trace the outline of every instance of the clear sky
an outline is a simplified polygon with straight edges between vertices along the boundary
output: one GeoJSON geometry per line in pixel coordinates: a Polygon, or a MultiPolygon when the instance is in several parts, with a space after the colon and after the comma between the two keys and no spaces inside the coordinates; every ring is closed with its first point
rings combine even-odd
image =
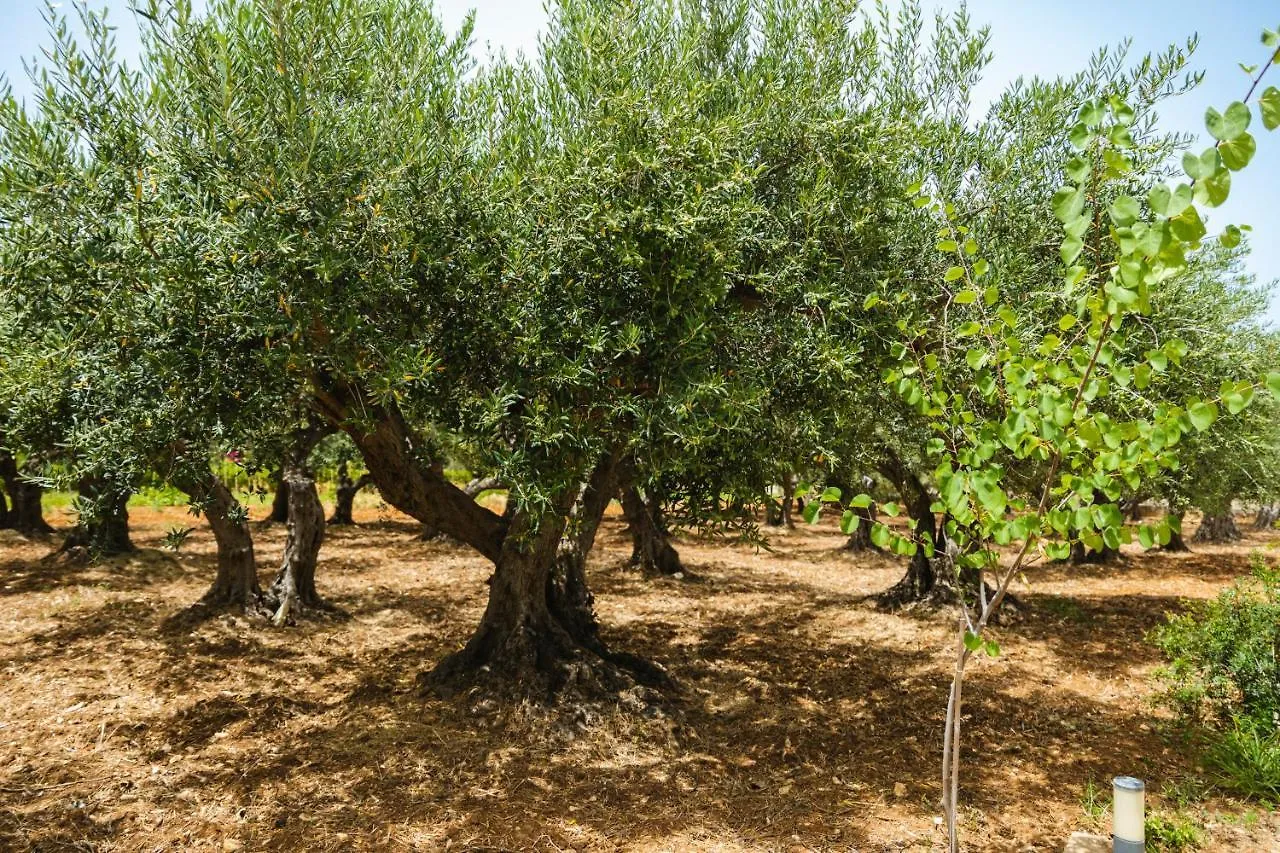
{"type": "MultiPolygon", "coordinates": [[[[1193,65],[1207,72],[1204,84],[1191,94],[1165,105],[1161,118],[1165,129],[1203,133],[1203,113],[1209,105],[1221,109],[1244,94],[1249,83],[1237,63],[1257,64],[1266,56],[1258,38],[1263,26],[1280,27],[1280,2],[1270,0],[969,0],[968,7],[975,24],[991,24],[994,58],[978,94],[983,105],[1017,77],[1066,75],[1083,68],[1094,49],[1132,36],[1134,57],[1157,51],[1196,32],[1202,38],[1193,65]]],[[[1280,131],[1267,133],[1255,119],[1258,152],[1253,164],[1235,180],[1228,204],[1214,213],[1211,227],[1218,228],[1232,222],[1254,226],[1249,268],[1262,282],[1280,278],[1280,131]]],[[[531,49],[545,18],[541,0],[438,0],[437,5],[448,24],[455,27],[469,8],[477,10],[476,52],[483,57],[487,45],[508,50],[531,49]]],[[[28,90],[21,59],[37,54],[46,37],[40,0],[0,0],[0,68],[20,95],[28,90]]],[[[121,56],[136,55],[137,41],[125,0],[90,0],[94,8],[108,5],[120,30],[121,56]]],[[[952,11],[960,6],[959,0],[925,0],[924,7],[952,11]]],[[[1273,304],[1270,317],[1280,325],[1280,299],[1273,304]]],[[[1280,86],[1280,69],[1272,69],[1269,82],[1280,86]]]]}

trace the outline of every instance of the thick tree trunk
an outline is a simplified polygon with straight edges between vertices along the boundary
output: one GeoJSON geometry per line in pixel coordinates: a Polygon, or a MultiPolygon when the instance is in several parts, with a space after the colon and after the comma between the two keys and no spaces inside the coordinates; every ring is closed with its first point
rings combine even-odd
{"type": "MultiPolygon", "coordinates": [[[[505,488],[504,483],[495,477],[477,477],[472,479],[462,488],[463,492],[474,500],[481,494],[486,491],[505,488]]],[[[447,535],[432,523],[424,523],[418,538],[422,541],[432,541],[443,538],[447,535]]],[[[508,500],[502,518],[509,523],[510,519],[509,512],[512,508],[512,503],[508,500]]]]}
{"type": "Polygon", "coordinates": [[[1082,541],[1076,540],[1072,542],[1069,562],[1073,565],[1098,565],[1111,563],[1120,560],[1122,554],[1119,550],[1105,546],[1100,550],[1094,550],[1087,547],[1082,541]]]}
{"type": "Polygon", "coordinates": [[[179,483],[179,488],[186,492],[208,521],[217,545],[217,572],[214,582],[201,600],[202,605],[213,607],[238,607],[248,611],[259,611],[263,605],[263,596],[257,577],[252,536],[249,526],[247,513],[223,482],[210,471],[193,480],[179,483]]]}
{"type": "Polygon", "coordinates": [[[493,685],[520,693],[537,692],[549,695],[558,691],[574,678],[575,671],[586,662],[585,651],[552,613],[547,595],[566,521],[557,511],[537,516],[517,510],[509,536],[505,538],[492,575],[488,603],[481,622],[464,648],[441,661],[426,677],[427,685],[448,693],[472,683],[493,680],[493,685]]]}
{"type": "Polygon", "coordinates": [[[564,692],[608,697],[637,680],[650,684],[664,684],[668,680],[661,668],[633,656],[609,650],[600,638],[585,574],[585,563],[613,489],[614,459],[602,460],[573,502],[571,517],[567,500],[562,499],[559,510],[536,517],[519,508],[513,512],[513,522],[491,578],[488,606],[477,630],[462,650],[448,657],[423,678],[427,687],[448,694],[473,685],[508,693],[542,695],[545,699],[564,692]]]}
{"type": "Polygon", "coordinates": [[[685,572],[678,553],[670,541],[669,534],[662,521],[660,508],[642,496],[635,484],[632,470],[629,465],[620,490],[620,499],[633,546],[630,562],[649,575],[672,576],[685,572]]]}
{"type": "Polygon", "coordinates": [[[79,483],[80,498],[89,504],[60,549],[59,553],[94,560],[130,552],[135,549],[130,537],[127,505],[129,497],[129,491],[123,492],[96,478],[86,478],[79,483]]]}
{"type": "Polygon", "coordinates": [[[1224,513],[1205,514],[1192,540],[1197,543],[1223,543],[1237,541],[1243,537],[1230,511],[1224,513]]]}
{"type": "Polygon", "coordinates": [[[288,531],[282,565],[271,587],[271,597],[279,603],[272,621],[278,626],[293,622],[300,615],[310,609],[330,609],[316,592],[315,575],[318,556],[324,536],[325,524],[323,509],[314,478],[308,470],[295,463],[286,467],[282,481],[287,486],[289,498],[288,531]]]}
{"type": "MultiPolygon", "coordinates": [[[[548,698],[559,690],[615,691],[632,681],[610,662],[577,641],[556,615],[548,597],[560,543],[576,494],[566,494],[548,510],[535,514],[513,501],[509,521],[477,503],[474,498],[448,481],[441,466],[421,459],[418,440],[396,407],[379,405],[352,387],[326,387],[322,377],[317,378],[316,409],[353,438],[383,498],[399,510],[476,549],[495,563],[486,610],[477,628],[463,649],[449,656],[424,677],[425,686],[447,694],[472,684],[515,696],[541,695],[548,698]]],[[[659,682],[660,670],[649,664],[647,673],[642,666],[628,666],[634,677],[659,682]]]]}
{"type": "Polygon", "coordinates": [[[347,461],[343,460],[339,465],[336,491],[335,508],[327,523],[331,525],[354,525],[353,513],[354,499],[361,490],[372,483],[372,477],[366,473],[356,480],[350,478],[347,461]]]}
{"type": "Polygon", "coordinates": [[[43,489],[37,484],[29,481],[22,475],[36,473],[34,464],[30,460],[23,466],[24,470],[20,471],[15,459],[8,451],[0,450],[0,477],[3,481],[10,500],[9,521],[8,527],[27,537],[40,537],[53,532],[53,528],[44,520],[42,509],[42,501],[43,489]]]}
{"type": "Polygon", "coordinates": [[[615,456],[608,456],[599,462],[581,491],[565,534],[558,546],[556,565],[548,581],[547,597],[552,614],[576,642],[602,656],[607,654],[599,638],[598,627],[593,608],[594,600],[587,585],[585,571],[586,561],[593,547],[600,524],[614,491],[618,464],[615,456]]]}
{"type": "Polygon", "coordinates": [[[1119,507],[1124,517],[1130,521],[1140,521],[1144,516],[1143,506],[1146,496],[1138,495],[1124,499],[1119,502],[1119,507]]]}

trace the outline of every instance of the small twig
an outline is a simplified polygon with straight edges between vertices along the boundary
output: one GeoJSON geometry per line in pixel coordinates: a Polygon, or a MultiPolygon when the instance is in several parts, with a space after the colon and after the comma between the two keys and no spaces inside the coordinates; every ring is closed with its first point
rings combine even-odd
{"type": "Polygon", "coordinates": [[[80,779],[59,783],[55,783],[37,786],[17,787],[0,786],[0,792],[9,793],[36,793],[68,787],[80,784],[88,784],[113,779],[114,773],[102,776],[80,779]]]}

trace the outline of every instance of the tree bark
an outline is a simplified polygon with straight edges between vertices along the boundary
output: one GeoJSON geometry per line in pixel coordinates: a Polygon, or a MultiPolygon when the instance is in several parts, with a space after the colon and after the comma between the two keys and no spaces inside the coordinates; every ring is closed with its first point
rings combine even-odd
{"type": "MultiPolygon", "coordinates": [[[[462,491],[474,500],[485,491],[504,488],[504,484],[498,479],[491,477],[475,477],[462,487],[462,491]]],[[[422,541],[433,541],[446,536],[443,532],[433,524],[424,523],[418,538],[422,541]]],[[[510,519],[508,514],[505,510],[512,508],[509,500],[501,517],[509,524],[510,519]]]]}
{"type": "Polygon", "coordinates": [[[74,553],[91,560],[114,556],[133,551],[134,547],[130,537],[127,504],[131,492],[114,488],[99,478],[84,478],[79,485],[80,499],[90,504],[68,536],[59,550],[60,554],[68,555],[74,553]]]}
{"type": "Polygon", "coordinates": [[[331,525],[354,525],[353,511],[354,499],[361,490],[373,482],[372,477],[366,473],[356,480],[352,480],[349,474],[348,463],[344,460],[339,463],[335,508],[327,523],[331,525]]]}
{"type": "Polygon", "coordinates": [[[1077,539],[1072,541],[1069,562],[1073,565],[1101,565],[1118,561],[1121,557],[1121,553],[1118,549],[1114,549],[1104,545],[1101,550],[1093,550],[1077,539]]]}
{"type": "Polygon", "coordinates": [[[37,484],[25,479],[23,475],[36,473],[34,464],[30,459],[23,465],[21,472],[14,457],[7,450],[0,450],[0,477],[3,481],[11,503],[8,515],[9,521],[8,527],[27,537],[40,537],[53,532],[53,528],[44,520],[42,509],[42,501],[43,489],[37,484]]]}
{"type": "MultiPolygon", "coordinates": [[[[886,449],[884,458],[878,467],[882,475],[897,488],[910,517],[916,521],[916,534],[927,534],[937,544],[937,520],[932,511],[932,498],[920,478],[893,452],[886,449]]],[[[892,607],[928,600],[943,591],[949,596],[954,594],[953,584],[948,584],[946,590],[939,590],[939,573],[933,559],[927,556],[923,547],[919,547],[911,558],[905,575],[891,588],[879,596],[880,605],[892,607]]]]}
{"type": "Polygon", "coordinates": [[[263,605],[263,594],[258,582],[252,537],[246,512],[223,482],[209,470],[192,479],[177,484],[192,500],[208,521],[217,545],[217,572],[214,582],[201,600],[202,605],[213,607],[238,607],[248,611],[259,611],[263,605]]]}
{"type": "Polygon", "coordinates": [[[501,547],[491,579],[488,604],[478,627],[462,650],[443,659],[427,677],[427,684],[447,694],[470,683],[492,679],[496,685],[522,692],[555,693],[571,679],[576,666],[582,659],[582,651],[567,629],[553,615],[548,602],[548,589],[566,519],[558,511],[537,515],[517,510],[511,529],[501,547]]]}
{"type": "Polygon", "coordinates": [[[325,529],[324,511],[312,473],[294,460],[285,469],[282,481],[287,486],[289,497],[288,531],[282,565],[271,587],[271,596],[279,603],[272,622],[278,626],[291,623],[308,609],[329,609],[327,604],[316,592],[315,573],[325,529]]]}
{"type": "Polygon", "coordinates": [[[660,508],[652,501],[642,497],[634,485],[628,485],[621,490],[621,500],[631,536],[633,547],[630,562],[647,575],[672,576],[683,573],[684,569],[679,553],[671,543],[670,535],[662,519],[660,508]]]}
{"type": "Polygon", "coordinates": [[[553,615],[577,643],[602,656],[607,654],[599,637],[599,629],[593,608],[594,600],[587,585],[585,571],[586,561],[593,547],[601,521],[614,492],[618,462],[616,456],[608,455],[599,462],[582,488],[567,529],[558,546],[556,565],[548,580],[547,598],[553,615]]]}
{"type": "MultiPolygon", "coordinates": [[[[887,603],[903,603],[926,600],[934,593],[938,583],[938,572],[933,561],[921,545],[910,559],[905,576],[883,595],[887,603]]],[[[897,463],[894,467],[898,477],[890,479],[900,483],[900,492],[909,517],[916,522],[915,534],[922,537],[926,535],[936,543],[938,539],[936,518],[931,508],[932,499],[927,489],[915,473],[897,463]]]]}
{"type": "Polygon", "coordinates": [[[1267,530],[1272,529],[1280,518],[1280,505],[1274,504],[1261,504],[1258,508],[1255,517],[1254,524],[1254,528],[1260,530],[1267,530]]]}
{"type": "Polygon", "coordinates": [[[871,529],[877,518],[876,509],[874,503],[866,507],[853,507],[852,511],[858,520],[858,524],[840,550],[855,552],[872,551],[883,553],[882,549],[871,540],[871,529]]]}
{"type": "Polygon", "coordinates": [[[315,408],[334,425],[348,434],[361,452],[366,466],[384,500],[402,512],[474,548],[487,558],[496,562],[503,557],[508,524],[503,518],[482,506],[447,479],[439,462],[420,459],[417,438],[394,405],[383,406],[364,398],[354,389],[348,387],[316,391],[315,408]]]}
{"type": "Polygon", "coordinates": [[[518,695],[539,695],[547,699],[568,692],[609,697],[635,681],[661,685],[668,680],[661,668],[633,656],[609,650],[600,639],[584,569],[601,518],[612,494],[613,460],[604,460],[594,468],[588,481],[576,496],[563,497],[551,511],[536,516],[517,506],[490,581],[489,601],[479,626],[463,649],[449,656],[423,678],[427,687],[447,695],[472,686],[518,695]]]}
{"type": "Polygon", "coordinates": [[[264,522],[269,523],[287,523],[289,516],[289,485],[285,478],[285,472],[283,467],[274,478],[275,488],[270,512],[264,522]]]}
{"type": "Polygon", "coordinates": [[[1198,543],[1223,543],[1237,541],[1243,537],[1232,515],[1229,510],[1223,513],[1205,514],[1199,527],[1193,537],[1192,541],[1198,543]]]}
{"type": "Polygon", "coordinates": [[[1176,520],[1176,524],[1171,525],[1169,542],[1162,547],[1162,550],[1174,553],[1183,553],[1190,552],[1190,549],[1186,543],[1181,533],[1181,528],[1183,517],[1182,511],[1168,513],[1171,519],[1176,520]]]}
{"type": "Polygon", "coordinates": [[[628,462],[623,465],[619,494],[624,514],[632,540],[633,548],[630,563],[648,575],[672,576],[685,572],[678,553],[672,544],[656,500],[648,499],[641,494],[635,482],[636,477],[633,465],[628,462]]]}
{"type": "Polygon", "coordinates": [[[789,529],[794,529],[795,525],[793,516],[793,512],[795,500],[794,496],[797,482],[797,477],[793,473],[789,472],[784,475],[782,484],[783,496],[781,511],[781,524],[789,529]]]}

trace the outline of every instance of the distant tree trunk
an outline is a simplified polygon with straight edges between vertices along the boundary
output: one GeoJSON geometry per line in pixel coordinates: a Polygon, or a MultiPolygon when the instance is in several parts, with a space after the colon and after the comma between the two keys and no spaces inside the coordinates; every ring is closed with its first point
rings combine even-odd
{"type": "Polygon", "coordinates": [[[263,596],[257,577],[252,536],[249,526],[247,513],[224,483],[209,471],[177,484],[201,509],[210,526],[217,545],[217,572],[214,582],[201,600],[201,604],[212,607],[238,607],[248,611],[259,611],[263,605],[263,596]]]}
{"type": "Polygon", "coordinates": [[[1134,521],[1140,521],[1144,515],[1143,506],[1146,496],[1141,495],[1137,495],[1125,499],[1119,502],[1119,507],[1123,515],[1127,520],[1134,521]]]}
{"type": "Polygon", "coordinates": [[[327,523],[331,525],[354,525],[353,511],[354,499],[361,490],[372,483],[372,476],[366,473],[356,480],[352,480],[349,474],[348,463],[344,460],[339,463],[335,508],[327,523]]]}
{"type": "Polygon", "coordinates": [[[1192,540],[1197,543],[1223,543],[1237,541],[1243,537],[1230,511],[1229,510],[1223,513],[1205,514],[1192,540]]]}
{"type": "Polygon", "coordinates": [[[130,538],[127,504],[131,492],[120,490],[97,478],[84,478],[79,485],[81,500],[90,503],[88,515],[82,516],[70,533],[59,550],[62,555],[76,553],[90,560],[113,556],[134,551],[134,546],[130,538]]]}
{"type": "MultiPolygon", "coordinates": [[[[1071,554],[1069,558],[1071,564],[1076,565],[1086,564],[1095,565],[1107,564],[1120,560],[1122,555],[1118,548],[1112,548],[1104,544],[1102,549],[1096,550],[1087,547],[1077,539],[1072,544],[1071,554]]],[[[1095,491],[1093,498],[1095,505],[1111,503],[1105,494],[1095,491]]],[[[1117,506],[1123,514],[1125,511],[1125,507],[1121,505],[1117,506]]]]}
{"type": "Polygon", "coordinates": [[[1170,523],[1170,538],[1168,543],[1162,546],[1162,550],[1169,552],[1190,552],[1190,549],[1187,545],[1181,533],[1181,528],[1183,517],[1183,512],[1169,512],[1170,523]]]}
{"type": "MultiPolygon", "coordinates": [[[[932,602],[938,604],[951,604],[963,596],[970,602],[979,598],[979,573],[975,570],[956,571],[952,559],[956,556],[955,549],[940,535],[938,521],[932,510],[933,498],[917,474],[904,464],[891,450],[879,469],[886,479],[897,485],[908,514],[915,521],[917,537],[927,536],[934,541],[934,556],[930,557],[921,545],[911,558],[905,575],[894,586],[877,596],[880,606],[892,608],[919,602],[932,602]]],[[[1016,597],[1007,594],[1001,609],[1018,610],[1022,605],[1016,597]]],[[[989,596],[992,592],[989,583],[984,585],[989,596]]]]}
{"type": "Polygon", "coordinates": [[[779,527],[783,525],[783,516],[781,506],[781,502],[774,499],[772,492],[772,484],[764,490],[765,506],[765,525],[771,527],[779,527]]]}
{"type": "Polygon", "coordinates": [[[781,524],[789,529],[794,529],[795,525],[793,516],[793,512],[795,500],[794,496],[798,479],[794,473],[788,472],[783,478],[782,484],[783,496],[781,511],[781,524]]]}
{"type": "Polygon", "coordinates": [[[316,591],[315,573],[325,529],[324,513],[314,478],[310,471],[294,460],[286,467],[282,480],[287,486],[289,497],[288,531],[282,564],[270,590],[271,595],[279,604],[272,620],[278,626],[294,621],[298,615],[308,609],[328,608],[316,591]]]}
{"type": "Polygon", "coordinates": [[[852,511],[858,520],[857,526],[851,533],[843,546],[842,550],[854,552],[872,551],[883,553],[882,549],[871,540],[871,529],[877,518],[875,503],[865,507],[853,507],[852,511]]]}
{"type": "Polygon", "coordinates": [[[623,463],[619,495],[633,547],[630,563],[648,575],[672,576],[685,571],[678,553],[671,543],[658,503],[652,496],[647,498],[641,494],[635,482],[636,476],[634,467],[629,461],[623,463]]]}
{"type": "Polygon", "coordinates": [[[1274,504],[1261,504],[1258,508],[1255,517],[1254,524],[1254,528],[1260,530],[1267,530],[1273,528],[1278,520],[1280,520],[1280,505],[1274,504]]]}
{"type": "MultiPolygon", "coordinates": [[[[919,547],[910,559],[905,576],[887,594],[892,598],[903,602],[920,601],[929,597],[934,591],[939,579],[934,562],[923,547],[919,547]]],[[[918,536],[926,536],[937,542],[937,520],[931,508],[933,501],[927,489],[914,472],[902,469],[900,481],[903,485],[901,494],[909,516],[916,524],[915,531],[918,536]]]]}
{"type": "Polygon", "coordinates": [[[11,525],[9,505],[3,488],[0,488],[0,530],[5,529],[10,529],[11,525]]]}
{"type": "Polygon", "coordinates": [[[282,468],[274,478],[275,488],[270,513],[264,521],[268,523],[287,523],[289,516],[289,485],[285,478],[285,473],[282,468]]]}
{"type": "Polygon", "coordinates": [[[1111,548],[1105,545],[1100,551],[1089,548],[1081,541],[1076,540],[1072,542],[1069,562],[1073,565],[1100,565],[1118,561],[1121,557],[1121,552],[1117,549],[1111,548]]]}
{"type": "Polygon", "coordinates": [[[10,528],[27,537],[39,537],[53,532],[53,528],[44,520],[42,509],[42,501],[43,489],[37,484],[24,479],[23,474],[36,474],[36,465],[30,460],[25,463],[21,472],[14,458],[8,451],[0,450],[0,479],[3,479],[11,504],[8,516],[10,528]]]}

